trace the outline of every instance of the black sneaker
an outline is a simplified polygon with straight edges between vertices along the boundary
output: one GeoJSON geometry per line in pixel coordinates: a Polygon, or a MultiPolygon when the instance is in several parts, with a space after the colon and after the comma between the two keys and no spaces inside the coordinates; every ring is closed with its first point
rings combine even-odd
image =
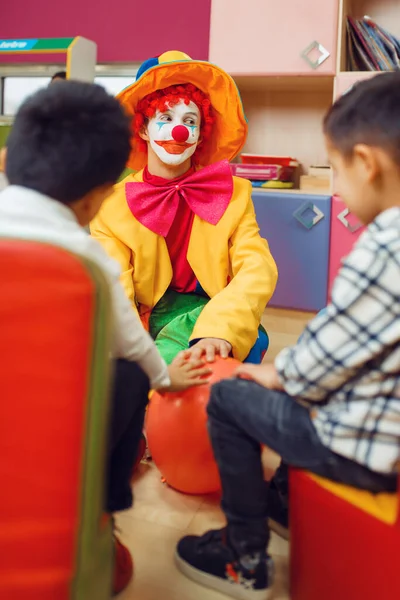
{"type": "Polygon", "coordinates": [[[226,540],[226,529],[208,532],[202,536],[186,536],[178,544],[175,557],[177,566],[184,575],[202,585],[216,590],[239,600],[267,600],[273,577],[273,566],[272,559],[264,552],[259,552],[249,555],[238,557],[226,540]]]}
{"type": "Polygon", "coordinates": [[[272,481],[268,493],[268,524],[270,528],[281,537],[287,540],[290,538],[289,531],[289,521],[288,498],[279,492],[279,490],[272,481]]]}

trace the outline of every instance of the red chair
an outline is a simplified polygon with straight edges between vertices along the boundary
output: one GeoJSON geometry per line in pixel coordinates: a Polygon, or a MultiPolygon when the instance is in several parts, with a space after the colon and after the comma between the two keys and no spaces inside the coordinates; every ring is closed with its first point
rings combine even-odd
{"type": "Polygon", "coordinates": [[[394,600],[400,598],[400,527],[399,506],[400,492],[396,494],[373,494],[329,481],[302,471],[293,469],[290,474],[290,517],[291,563],[290,570],[291,600],[394,600]]]}
{"type": "Polygon", "coordinates": [[[6,600],[108,600],[111,594],[113,545],[110,521],[102,517],[105,481],[105,450],[108,418],[109,386],[109,299],[107,285],[97,267],[59,248],[35,242],[0,239],[0,483],[0,598],[6,600]]]}

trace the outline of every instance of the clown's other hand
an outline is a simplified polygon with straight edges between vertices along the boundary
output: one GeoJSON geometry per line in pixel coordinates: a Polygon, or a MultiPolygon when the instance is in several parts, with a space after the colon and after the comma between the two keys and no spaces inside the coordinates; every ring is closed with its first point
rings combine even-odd
{"type": "Polygon", "coordinates": [[[193,345],[186,353],[186,354],[190,353],[191,359],[198,359],[204,356],[207,362],[213,362],[217,354],[223,358],[227,358],[232,350],[231,344],[225,340],[217,338],[203,338],[193,345]]]}
{"type": "Polygon", "coordinates": [[[251,364],[244,364],[240,365],[234,374],[237,377],[245,379],[250,379],[262,386],[268,389],[277,390],[282,390],[284,389],[279,379],[277,371],[273,363],[268,364],[263,364],[259,365],[251,364]]]}

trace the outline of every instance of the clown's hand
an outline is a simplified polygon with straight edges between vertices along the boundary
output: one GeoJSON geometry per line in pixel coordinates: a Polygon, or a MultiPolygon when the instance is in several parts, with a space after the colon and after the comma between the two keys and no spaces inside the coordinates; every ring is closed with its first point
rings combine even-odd
{"type": "Polygon", "coordinates": [[[214,338],[203,338],[194,344],[190,349],[185,352],[186,355],[190,355],[194,359],[198,359],[204,356],[207,362],[214,362],[216,355],[226,358],[230,355],[232,348],[231,344],[225,340],[214,338]]]}

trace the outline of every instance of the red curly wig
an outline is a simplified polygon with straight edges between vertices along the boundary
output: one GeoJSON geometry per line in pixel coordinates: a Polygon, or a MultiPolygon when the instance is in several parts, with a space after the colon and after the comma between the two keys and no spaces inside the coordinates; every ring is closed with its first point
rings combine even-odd
{"type": "MultiPolygon", "coordinates": [[[[191,101],[197,105],[201,115],[200,138],[204,144],[209,138],[212,131],[214,120],[211,103],[207,95],[192,84],[184,84],[180,85],[173,85],[161,90],[157,90],[141,99],[136,108],[133,123],[133,128],[135,139],[135,145],[138,152],[147,152],[147,143],[140,137],[140,133],[144,128],[149,119],[153,118],[157,111],[165,112],[169,106],[174,106],[183,100],[187,106],[191,101]]],[[[194,162],[196,162],[196,156],[202,148],[199,145],[193,157],[194,162]]]]}

